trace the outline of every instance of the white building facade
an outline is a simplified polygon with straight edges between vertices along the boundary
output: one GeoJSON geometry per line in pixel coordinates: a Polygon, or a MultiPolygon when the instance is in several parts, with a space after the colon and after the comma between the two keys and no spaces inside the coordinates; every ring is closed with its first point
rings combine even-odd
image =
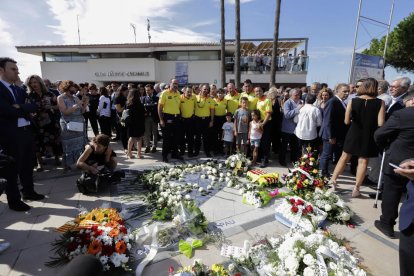
{"type": "MultiPolygon", "coordinates": [[[[116,44],[82,45],[29,46],[16,46],[18,52],[42,56],[41,67],[42,77],[52,81],[68,79],[78,82],[87,82],[102,85],[112,82],[137,83],[147,83],[168,82],[172,78],[178,78],[180,85],[206,83],[221,85],[221,78],[220,43],[146,43],[138,44],[116,44]]],[[[244,60],[251,60],[242,72],[241,81],[248,78],[255,84],[262,85],[268,85],[270,80],[270,67],[261,61],[256,64],[256,56],[270,58],[264,49],[254,52],[254,46],[250,46],[250,52],[246,51],[244,60]]],[[[291,69],[285,68],[278,68],[276,79],[278,84],[291,84],[304,85],[306,81],[307,70],[300,70],[292,65],[291,69]]],[[[226,42],[226,83],[235,79],[233,70],[234,66],[233,58],[235,47],[234,42],[226,42]]],[[[297,46],[306,42],[307,49],[307,38],[305,42],[295,42],[289,45],[297,46]]],[[[288,50],[296,55],[297,48],[289,48],[288,50]]]]}

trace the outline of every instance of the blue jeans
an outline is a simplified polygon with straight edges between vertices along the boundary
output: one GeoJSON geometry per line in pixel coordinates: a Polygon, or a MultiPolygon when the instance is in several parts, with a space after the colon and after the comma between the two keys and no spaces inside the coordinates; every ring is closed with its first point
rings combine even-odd
{"type": "Polygon", "coordinates": [[[337,141],[334,145],[329,143],[329,140],[327,140],[323,139],[323,149],[320,158],[319,168],[323,176],[329,176],[329,160],[334,152],[338,159],[341,156],[343,144],[343,141],[337,141]]]}

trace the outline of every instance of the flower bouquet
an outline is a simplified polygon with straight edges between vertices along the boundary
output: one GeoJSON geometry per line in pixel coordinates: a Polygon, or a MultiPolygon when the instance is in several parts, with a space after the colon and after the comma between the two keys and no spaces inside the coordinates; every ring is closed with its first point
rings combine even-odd
{"type": "Polygon", "coordinates": [[[105,271],[110,271],[123,268],[122,269],[126,271],[130,271],[128,264],[130,260],[131,239],[130,230],[124,225],[124,221],[115,208],[98,208],[88,212],[83,210],[74,221],[66,224],[56,230],[63,232],[59,240],[54,241],[52,245],[57,256],[45,265],[53,267],[64,265],[69,262],[78,255],[89,254],[96,256],[101,262],[105,271]]]}
{"type": "Polygon", "coordinates": [[[358,260],[343,246],[321,231],[317,231],[313,233],[292,231],[280,237],[272,237],[262,241],[252,246],[248,252],[247,257],[243,256],[239,258],[233,259],[235,264],[238,268],[243,267],[249,270],[255,270],[258,275],[357,275],[363,276],[367,273],[358,266],[358,260]]]}
{"type": "Polygon", "coordinates": [[[310,202],[315,206],[323,210],[327,213],[327,218],[331,221],[337,223],[349,223],[353,214],[352,210],[346,204],[339,196],[333,193],[328,190],[324,190],[317,188],[314,193],[308,193],[305,195],[305,199],[310,202]]]}
{"type": "Polygon", "coordinates": [[[174,275],[174,267],[171,266],[169,269],[169,275],[180,276],[228,276],[230,275],[228,271],[223,266],[223,265],[218,264],[214,264],[210,267],[207,266],[203,264],[201,260],[197,259],[195,259],[193,264],[182,268],[178,269],[176,273],[174,275]]]}
{"type": "Polygon", "coordinates": [[[325,212],[296,196],[292,197],[287,197],[278,204],[275,210],[276,212],[275,218],[280,222],[285,225],[292,228],[299,227],[306,231],[311,232],[317,227],[323,223],[327,216],[325,212]]]}
{"type": "Polygon", "coordinates": [[[228,169],[232,170],[232,174],[235,175],[241,175],[245,172],[247,172],[250,165],[251,165],[251,161],[243,154],[240,153],[229,156],[226,160],[225,163],[228,169]]]}
{"type": "Polygon", "coordinates": [[[323,188],[328,180],[320,175],[318,167],[318,161],[317,152],[309,152],[302,156],[299,161],[294,164],[294,170],[289,170],[288,174],[283,176],[287,187],[290,188],[293,193],[297,195],[304,196],[307,192],[311,192],[318,188],[323,188]]]}
{"type": "Polygon", "coordinates": [[[247,172],[247,179],[254,183],[257,183],[260,187],[264,187],[271,186],[281,187],[281,184],[279,180],[279,174],[277,173],[266,173],[265,171],[258,169],[254,170],[251,170],[247,172]]]}

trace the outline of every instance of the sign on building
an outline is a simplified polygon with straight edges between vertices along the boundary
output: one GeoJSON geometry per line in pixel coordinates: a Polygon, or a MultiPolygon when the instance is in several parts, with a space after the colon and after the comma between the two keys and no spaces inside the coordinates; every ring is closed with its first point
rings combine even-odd
{"type": "Polygon", "coordinates": [[[371,77],[381,81],[383,78],[384,61],[383,57],[377,56],[373,56],[357,53],[355,53],[355,57],[352,78],[352,83],[355,83],[357,80],[371,77]]]}

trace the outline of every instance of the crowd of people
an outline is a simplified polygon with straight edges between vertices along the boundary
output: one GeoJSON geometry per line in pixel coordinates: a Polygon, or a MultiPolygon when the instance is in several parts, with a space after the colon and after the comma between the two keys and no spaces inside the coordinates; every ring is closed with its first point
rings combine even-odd
{"type": "MultiPolygon", "coordinates": [[[[190,158],[199,156],[202,147],[206,157],[227,156],[235,152],[240,152],[251,158],[254,166],[267,167],[272,152],[277,156],[281,166],[287,166],[287,152],[291,162],[296,162],[301,154],[310,150],[320,151],[320,172],[329,179],[334,192],[338,187],[337,180],[350,161],[352,173],[357,177],[351,197],[359,197],[361,184],[377,182],[381,163],[381,155],[385,154],[382,202],[382,215],[374,225],[389,238],[394,236],[394,227],[398,214],[398,202],[405,189],[407,178],[389,164],[412,164],[405,160],[414,157],[414,107],[414,90],[408,77],[399,77],[391,83],[370,78],[358,80],[355,84],[339,83],[331,90],[328,85],[315,82],[308,87],[294,88],[272,86],[267,92],[247,78],[239,91],[232,81],[222,88],[207,84],[180,87],[176,79],[171,79],[169,84],[162,83],[141,85],[112,83],[98,88],[94,83],[75,83],[69,80],[59,81],[54,84],[36,75],[30,75],[24,83],[19,80],[17,62],[9,58],[0,58],[0,146],[5,153],[15,159],[16,166],[6,171],[3,176],[8,181],[5,189],[10,210],[23,211],[31,208],[20,199],[41,200],[45,197],[34,190],[33,179],[33,170],[42,171],[45,158],[53,157],[57,166],[62,162],[65,170],[79,168],[90,173],[97,173],[97,168],[85,161],[92,155],[101,154],[102,163],[117,167],[113,152],[109,147],[109,141],[120,141],[127,158],[144,158],[144,154],[155,153],[162,133],[162,160],[169,163],[169,158],[182,160],[186,154],[190,158]],[[89,144],[87,133],[89,123],[96,138],[89,144]],[[329,169],[330,161],[336,166],[331,176],[329,169]],[[18,189],[17,178],[19,178],[22,189],[18,189]],[[368,165],[372,169],[367,173],[368,165]]],[[[409,223],[406,233],[411,237],[414,226],[409,223]]],[[[401,165],[400,170],[413,168],[407,165],[401,165]]],[[[410,249],[414,248],[413,243],[407,242],[410,249]]]]}

